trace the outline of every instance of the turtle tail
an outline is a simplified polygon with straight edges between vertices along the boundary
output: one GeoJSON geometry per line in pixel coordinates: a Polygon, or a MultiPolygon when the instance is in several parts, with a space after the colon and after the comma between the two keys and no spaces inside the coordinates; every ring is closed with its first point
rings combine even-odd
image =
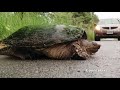
{"type": "Polygon", "coordinates": [[[1,41],[0,42],[0,49],[7,47],[8,46],[1,41]]]}
{"type": "Polygon", "coordinates": [[[0,41],[0,55],[9,55],[10,53],[10,48],[11,50],[10,46],[6,45],[3,41],[0,41]]]}
{"type": "Polygon", "coordinates": [[[0,48],[0,55],[9,55],[10,53],[10,47],[2,47],[4,48],[0,48]]]}

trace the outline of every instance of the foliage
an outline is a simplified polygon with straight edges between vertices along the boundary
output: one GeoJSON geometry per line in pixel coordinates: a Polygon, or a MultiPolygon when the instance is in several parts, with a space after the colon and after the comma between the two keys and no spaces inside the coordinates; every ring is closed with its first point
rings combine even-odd
{"type": "MultiPolygon", "coordinates": [[[[88,31],[89,30],[93,30],[94,26],[94,24],[98,22],[98,17],[93,13],[95,12],[0,12],[0,39],[3,39],[7,37],[14,32],[20,28],[28,25],[37,25],[42,26],[58,24],[72,25],[77,26],[83,28],[84,28],[88,31]]],[[[94,36],[92,35],[94,34],[88,34],[88,37],[92,37],[90,35],[94,36]]]]}

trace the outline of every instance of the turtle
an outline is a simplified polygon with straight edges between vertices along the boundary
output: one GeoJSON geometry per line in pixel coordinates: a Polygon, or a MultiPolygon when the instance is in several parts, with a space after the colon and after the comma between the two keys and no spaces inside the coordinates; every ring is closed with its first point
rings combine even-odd
{"type": "Polygon", "coordinates": [[[43,58],[52,59],[62,60],[69,59],[76,59],[80,60],[83,59],[85,60],[98,51],[101,45],[95,42],[87,40],[87,35],[84,29],[76,26],[68,25],[48,25],[44,26],[34,25],[27,25],[29,26],[25,26],[19,29],[15,32],[6,38],[1,41],[0,42],[0,55],[4,55],[16,57],[23,60],[27,59],[31,59],[34,60],[43,58]]]}

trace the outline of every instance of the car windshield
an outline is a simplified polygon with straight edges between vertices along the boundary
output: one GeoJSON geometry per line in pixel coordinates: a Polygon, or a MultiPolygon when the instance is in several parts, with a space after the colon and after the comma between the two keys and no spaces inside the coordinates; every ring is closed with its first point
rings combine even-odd
{"type": "Polygon", "coordinates": [[[120,23],[119,19],[101,19],[98,24],[100,25],[107,24],[120,24],[120,23]]]}

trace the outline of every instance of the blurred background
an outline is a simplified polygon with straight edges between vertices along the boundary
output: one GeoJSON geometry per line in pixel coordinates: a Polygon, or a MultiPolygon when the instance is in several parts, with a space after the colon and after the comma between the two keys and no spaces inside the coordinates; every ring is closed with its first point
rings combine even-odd
{"type": "Polygon", "coordinates": [[[95,26],[93,25],[99,21],[99,19],[97,15],[99,13],[91,12],[0,12],[0,40],[1,40],[7,37],[11,34],[18,30],[20,28],[24,26],[31,25],[39,25],[41,26],[57,24],[74,25],[85,29],[87,33],[89,41],[90,40],[94,40],[94,33],[93,31],[95,26]]]}
{"type": "Polygon", "coordinates": [[[71,25],[77,26],[85,29],[89,40],[95,40],[94,36],[94,32],[95,24],[97,24],[98,23],[100,19],[113,18],[120,18],[120,12],[0,12],[0,40],[1,40],[7,37],[11,34],[18,30],[19,28],[29,25],[38,25],[40,26],[60,24],[71,25]]]}

